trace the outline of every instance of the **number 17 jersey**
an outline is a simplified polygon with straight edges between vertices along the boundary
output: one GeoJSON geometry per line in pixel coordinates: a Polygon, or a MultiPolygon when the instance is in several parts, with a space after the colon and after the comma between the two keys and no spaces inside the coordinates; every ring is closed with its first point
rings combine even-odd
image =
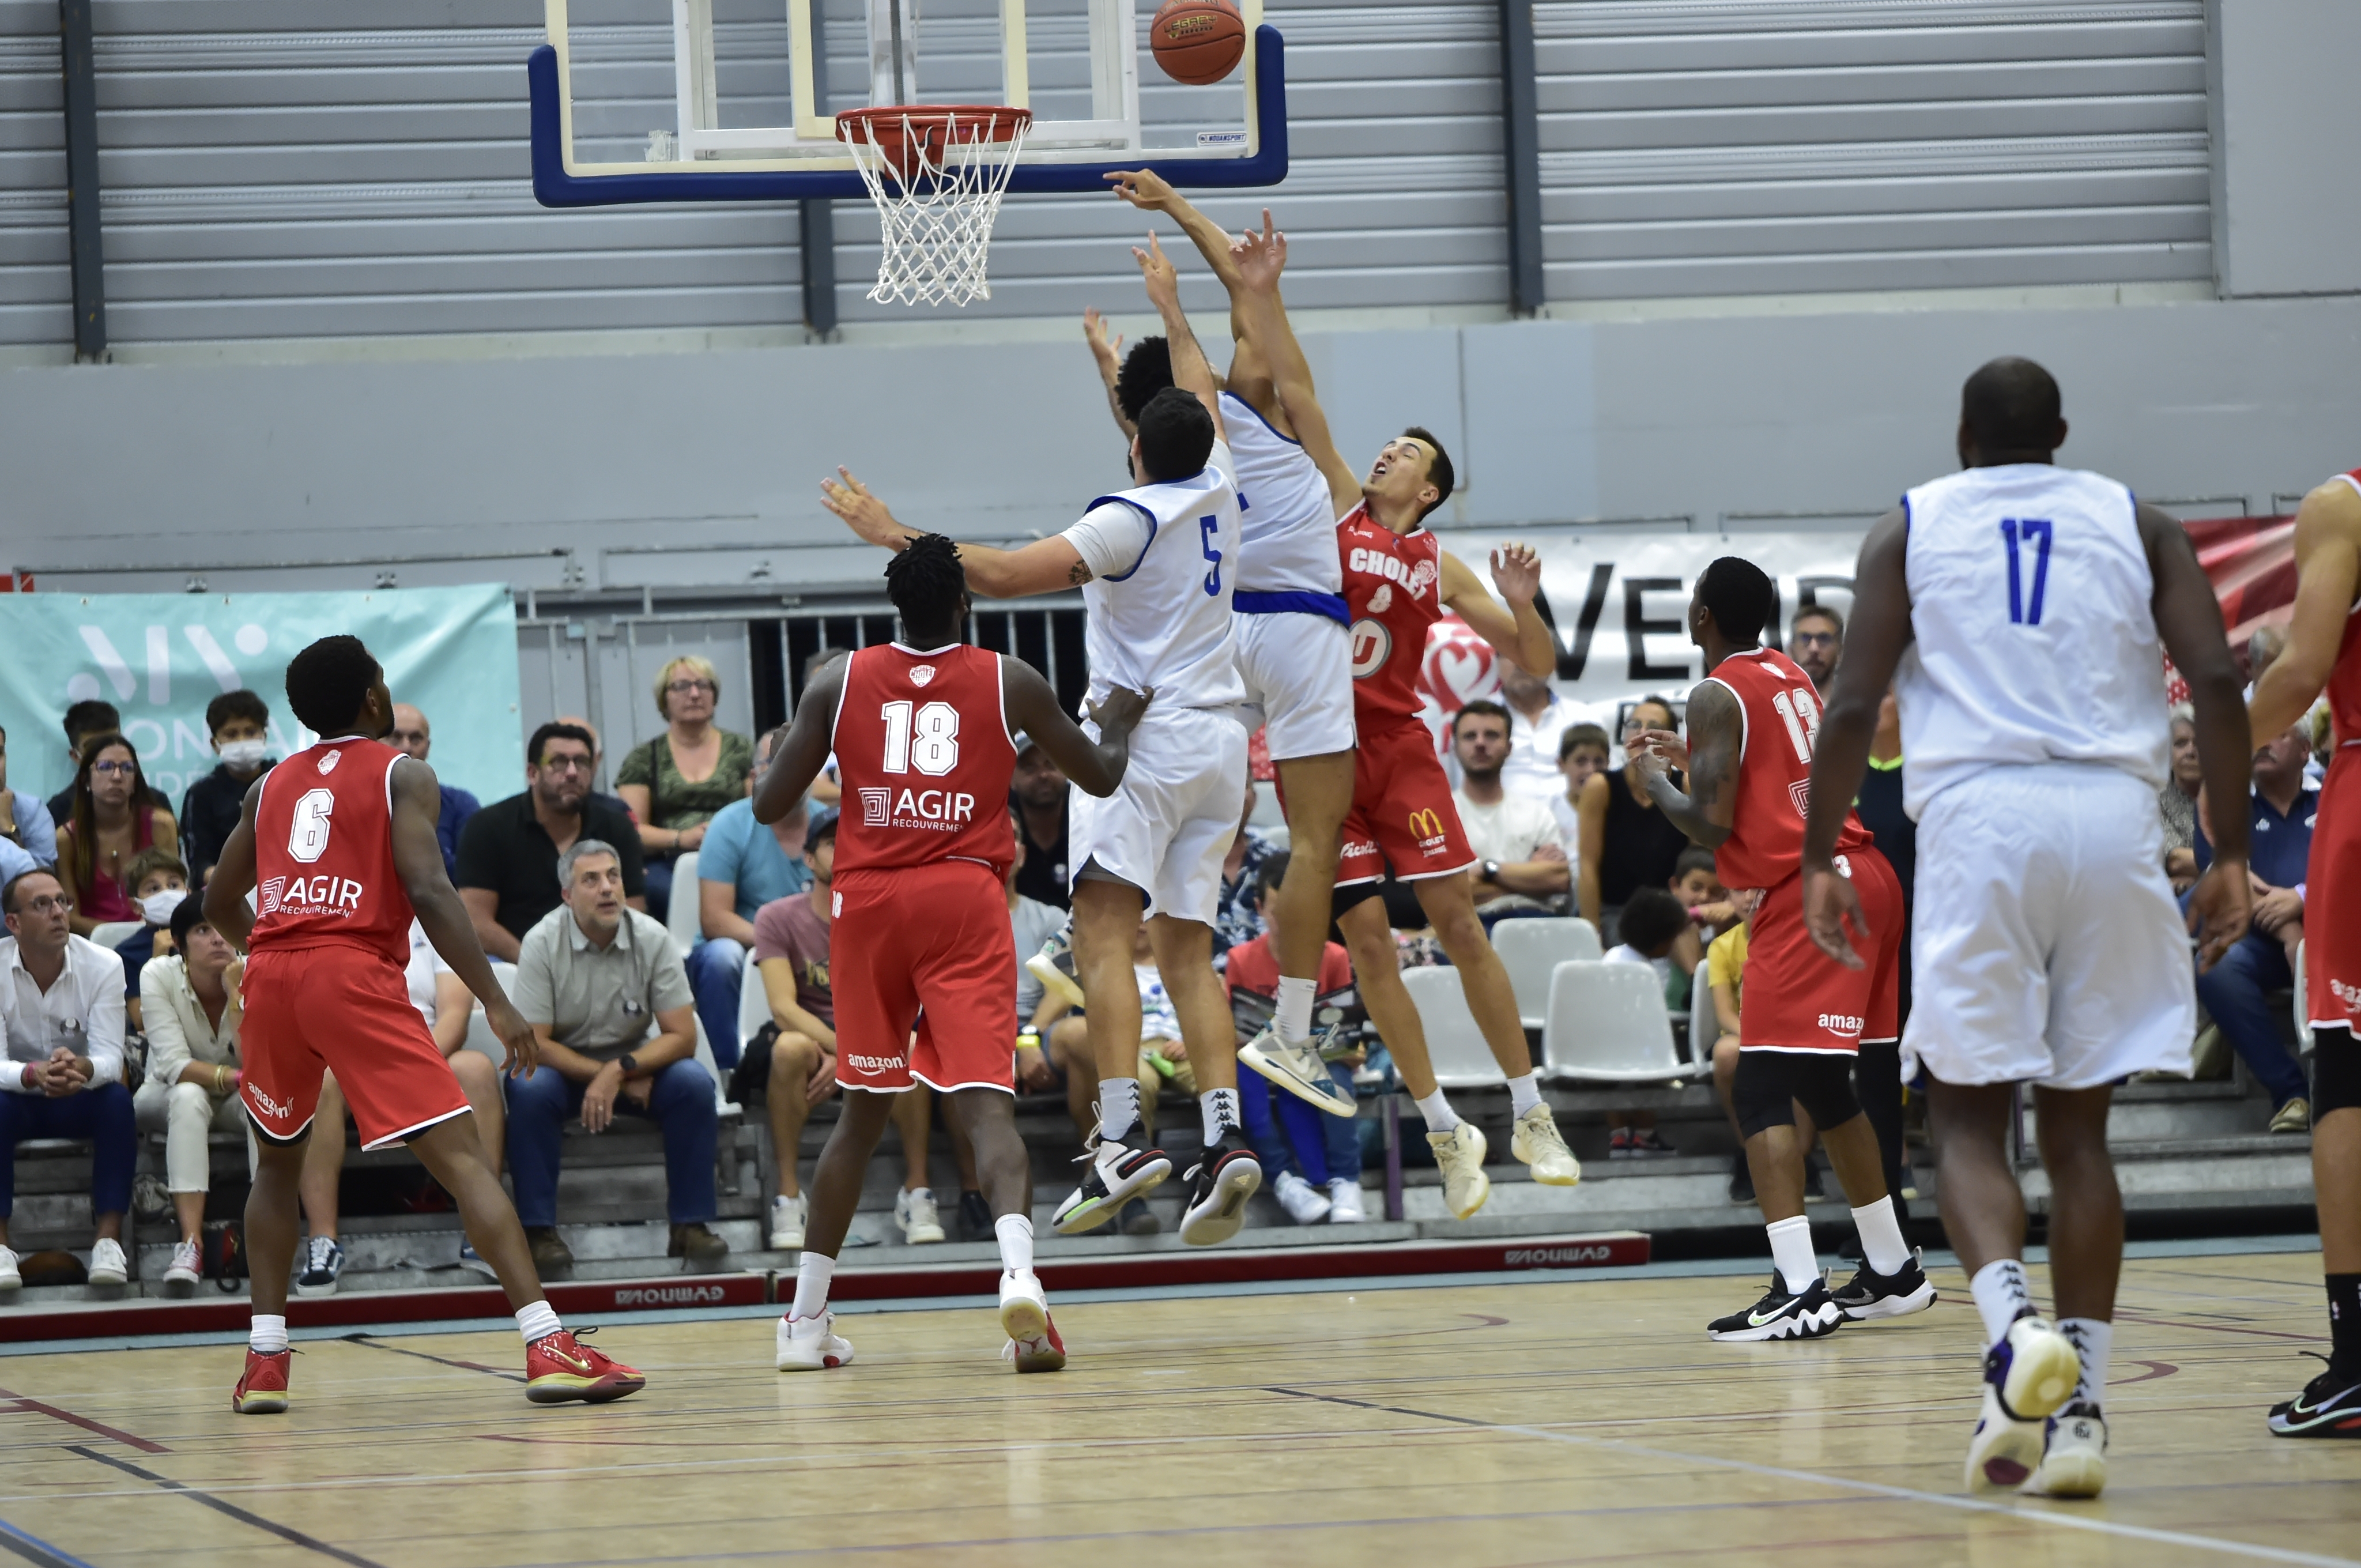
{"type": "Polygon", "coordinates": [[[833,873],[916,866],[950,860],[973,861],[1005,879],[1016,851],[1007,805],[1016,751],[1006,726],[1001,655],[965,643],[921,652],[893,643],[860,649],[848,662],[831,735],[842,794],[833,873]]]}

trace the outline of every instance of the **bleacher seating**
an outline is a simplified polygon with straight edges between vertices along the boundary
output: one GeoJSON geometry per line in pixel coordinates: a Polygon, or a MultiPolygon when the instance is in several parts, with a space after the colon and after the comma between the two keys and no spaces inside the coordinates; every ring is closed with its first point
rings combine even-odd
{"type": "Polygon", "coordinates": [[[666,923],[678,954],[685,959],[701,938],[701,917],[697,851],[691,850],[681,853],[674,862],[674,877],[666,923]]]}
{"type": "Polygon", "coordinates": [[[1651,968],[1630,964],[1572,960],[1559,963],[1553,973],[1543,1036],[1544,1077],[1551,1082],[1660,1082],[1700,1076],[1701,1069],[1680,1058],[1660,982],[1651,968]]]}
{"type": "Polygon", "coordinates": [[[1459,971],[1455,968],[1423,967],[1405,970],[1402,977],[1420,1015],[1426,1036],[1430,1059],[1439,1085],[1446,1090],[1499,1086],[1505,1079],[1466,1003],[1459,971]]]}

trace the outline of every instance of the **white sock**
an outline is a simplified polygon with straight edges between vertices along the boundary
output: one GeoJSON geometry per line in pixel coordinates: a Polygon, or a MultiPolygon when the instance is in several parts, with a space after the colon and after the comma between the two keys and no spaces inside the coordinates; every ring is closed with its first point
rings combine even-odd
{"type": "Polygon", "coordinates": [[[1799,1216],[1768,1223],[1766,1227],[1776,1267],[1787,1290],[1799,1295],[1821,1276],[1807,1217],[1799,1216]]]}
{"type": "Polygon", "coordinates": [[[1013,1274],[1021,1274],[1032,1270],[1034,1235],[1031,1220],[1027,1215],[1012,1213],[1001,1216],[995,1221],[995,1230],[1005,1271],[1013,1274]]]}
{"type": "Polygon", "coordinates": [[[1099,1134],[1103,1142],[1123,1142],[1139,1122],[1139,1088],[1137,1077],[1126,1076],[1118,1079],[1101,1079],[1098,1087],[1099,1114],[1100,1118],[1099,1134]]]}
{"type": "Polygon", "coordinates": [[[2033,1305],[2022,1262],[2015,1258],[2001,1258],[1984,1266],[1971,1278],[1971,1290],[1983,1324],[1987,1345],[1995,1344],[2004,1338],[2012,1322],[2033,1305]]]}
{"type": "Polygon", "coordinates": [[[2081,1376],[2073,1398],[2098,1407],[2103,1405],[2112,1348],[2113,1322],[2087,1318],[2061,1318],[2056,1325],[2076,1346],[2081,1363],[2081,1376]]]}
{"type": "Polygon", "coordinates": [[[1279,981],[1274,1022],[1275,1030],[1281,1039],[1292,1042],[1309,1038],[1312,1025],[1312,1011],[1315,995],[1315,980],[1282,977],[1279,981]]]}
{"type": "Polygon", "coordinates": [[[796,1279],[796,1288],[790,1316],[802,1319],[817,1318],[826,1310],[836,1258],[805,1250],[799,1254],[796,1279]]]}
{"type": "Polygon", "coordinates": [[[1528,1111],[1543,1103],[1538,1082],[1537,1071],[1530,1071],[1521,1076],[1509,1078],[1507,1081],[1512,1096],[1513,1115],[1521,1117],[1528,1111]]]}
{"type": "Polygon", "coordinates": [[[546,1300],[543,1299],[532,1303],[517,1311],[515,1317],[520,1332],[526,1343],[530,1344],[561,1330],[562,1322],[546,1300]]]}
{"type": "Polygon", "coordinates": [[[1207,1090],[1200,1094],[1204,1143],[1210,1147],[1220,1138],[1225,1125],[1230,1128],[1242,1128],[1242,1115],[1236,1088],[1207,1090]]]}
{"type": "Polygon", "coordinates": [[[1433,1094],[1414,1102],[1431,1134],[1449,1133],[1458,1126],[1461,1120],[1448,1102],[1445,1092],[1439,1088],[1433,1094]]]}
{"type": "Polygon", "coordinates": [[[1868,1265],[1881,1275],[1892,1275],[1907,1262],[1911,1255],[1899,1227],[1890,1194],[1872,1205],[1850,1210],[1868,1265]]]}
{"type": "Polygon", "coordinates": [[[287,1351],[290,1345],[286,1316],[256,1313],[252,1315],[249,1340],[250,1348],[258,1354],[273,1354],[287,1351]]]}

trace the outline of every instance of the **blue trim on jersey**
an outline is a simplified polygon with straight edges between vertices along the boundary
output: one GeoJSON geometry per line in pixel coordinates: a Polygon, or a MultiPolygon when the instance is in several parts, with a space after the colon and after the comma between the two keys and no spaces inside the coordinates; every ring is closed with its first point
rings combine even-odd
{"type": "Polygon", "coordinates": [[[1148,520],[1151,535],[1132,567],[1121,574],[1105,576],[1102,580],[1109,582],[1124,582],[1133,576],[1144,563],[1148,550],[1153,547],[1159,529],[1159,522],[1153,511],[1139,503],[1121,495],[1105,495],[1093,499],[1085,510],[1085,513],[1107,503],[1117,503],[1130,507],[1148,520]]]}
{"type": "Polygon", "coordinates": [[[1225,388],[1219,396],[1235,402],[1267,430],[1274,437],[1300,449],[1301,445],[1300,439],[1288,436],[1277,431],[1252,404],[1225,388]]]}
{"type": "Polygon", "coordinates": [[[1901,498],[1901,509],[1905,511],[1905,539],[1912,530],[1913,521],[1909,494],[1905,491],[1901,498]]]}
{"type": "Polygon", "coordinates": [[[1320,616],[1349,628],[1350,617],[1346,600],[1340,595],[1304,590],[1261,591],[1235,590],[1232,607],[1236,613],[1252,614],[1303,613],[1320,616]]]}

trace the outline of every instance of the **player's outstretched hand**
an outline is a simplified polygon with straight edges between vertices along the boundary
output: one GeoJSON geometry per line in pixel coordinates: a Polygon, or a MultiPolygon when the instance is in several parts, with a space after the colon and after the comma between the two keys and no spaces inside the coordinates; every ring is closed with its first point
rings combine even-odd
{"type": "Polygon", "coordinates": [[[1122,334],[1114,333],[1101,313],[1093,308],[1086,308],[1083,316],[1085,335],[1104,377],[1111,380],[1120,370],[1120,352],[1124,340],[1122,334]]]}
{"type": "Polygon", "coordinates": [[[1160,309],[1177,304],[1177,273],[1170,258],[1164,254],[1155,235],[1150,233],[1147,249],[1133,247],[1133,253],[1141,269],[1148,298],[1160,309]]]}
{"type": "Polygon", "coordinates": [[[486,1006],[487,1023],[503,1047],[504,1054],[501,1069],[503,1076],[533,1077],[538,1067],[538,1044],[533,1029],[513,1004],[503,999],[497,1006],[486,1006]]]}
{"type": "Polygon", "coordinates": [[[1088,704],[1089,717],[1099,726],[1103,739],[1117,734],[1128,735],[1136,727],[1153,697],[1153,690],[1144,693],[1118,686],[1111,688],[1104,700],[1088,704]]]}
{"type": "Polygon", "coordinates": [[[1512,543],[1490,553],[1490,567],[1495,586],[1510,604],[1530,602],[1537,597],[1541,584],[1541,564],[1537,554],[1530,545],[1512,543]]]}
{"type": "Polygon", "coordinates": [[[2196,968],[2202,973],[2211,969],[2246,932],[2251,920],[2253,895],[2247,881],[2247,867],[2244,862],[2216,859],[2194,885],[2191,896],[2188,928],[2197,938],[2196,968]]]}
{"type": "Polygon", "coordinates": [[[842,520],[866,543],[896,549],[905,542],[906,532],[893,517],[887,505],[845,467],[837,469],[841,481],[822,479],[823,505],[842,520]]]}
{"type": "Polygon", "coordinates": [[[1243,237],[1233,241],[1229,250],[1243,286],[1258,292],[1275,291],[1287,260],[1287,243],[1285,236],[1276,230],[1268,209],[1263,211],[1264,227],[1259,234],[1249,226],[1243,237]]]}
{"type": "Polygon", "coordinates": [[[1832,866],[1812,867],[1804,868],[1802,895],[1807,928],[1814,943],[1832,959],[1850,969],[1861,970],[1865,964],[1845,931],[1849,920],[1854,933],[1865,939],[1872,935],[1858,894],[1850,880],[1832,866]]]}
{"type": "Polygon", "coordinates": [[[1167,211],[1175,195],[1173,188],[1151,169],[1144,168],[1137,170],[1114,171],[1105,175],[1116,196],[1135,208],[1154,212],[1167,211]]]}

